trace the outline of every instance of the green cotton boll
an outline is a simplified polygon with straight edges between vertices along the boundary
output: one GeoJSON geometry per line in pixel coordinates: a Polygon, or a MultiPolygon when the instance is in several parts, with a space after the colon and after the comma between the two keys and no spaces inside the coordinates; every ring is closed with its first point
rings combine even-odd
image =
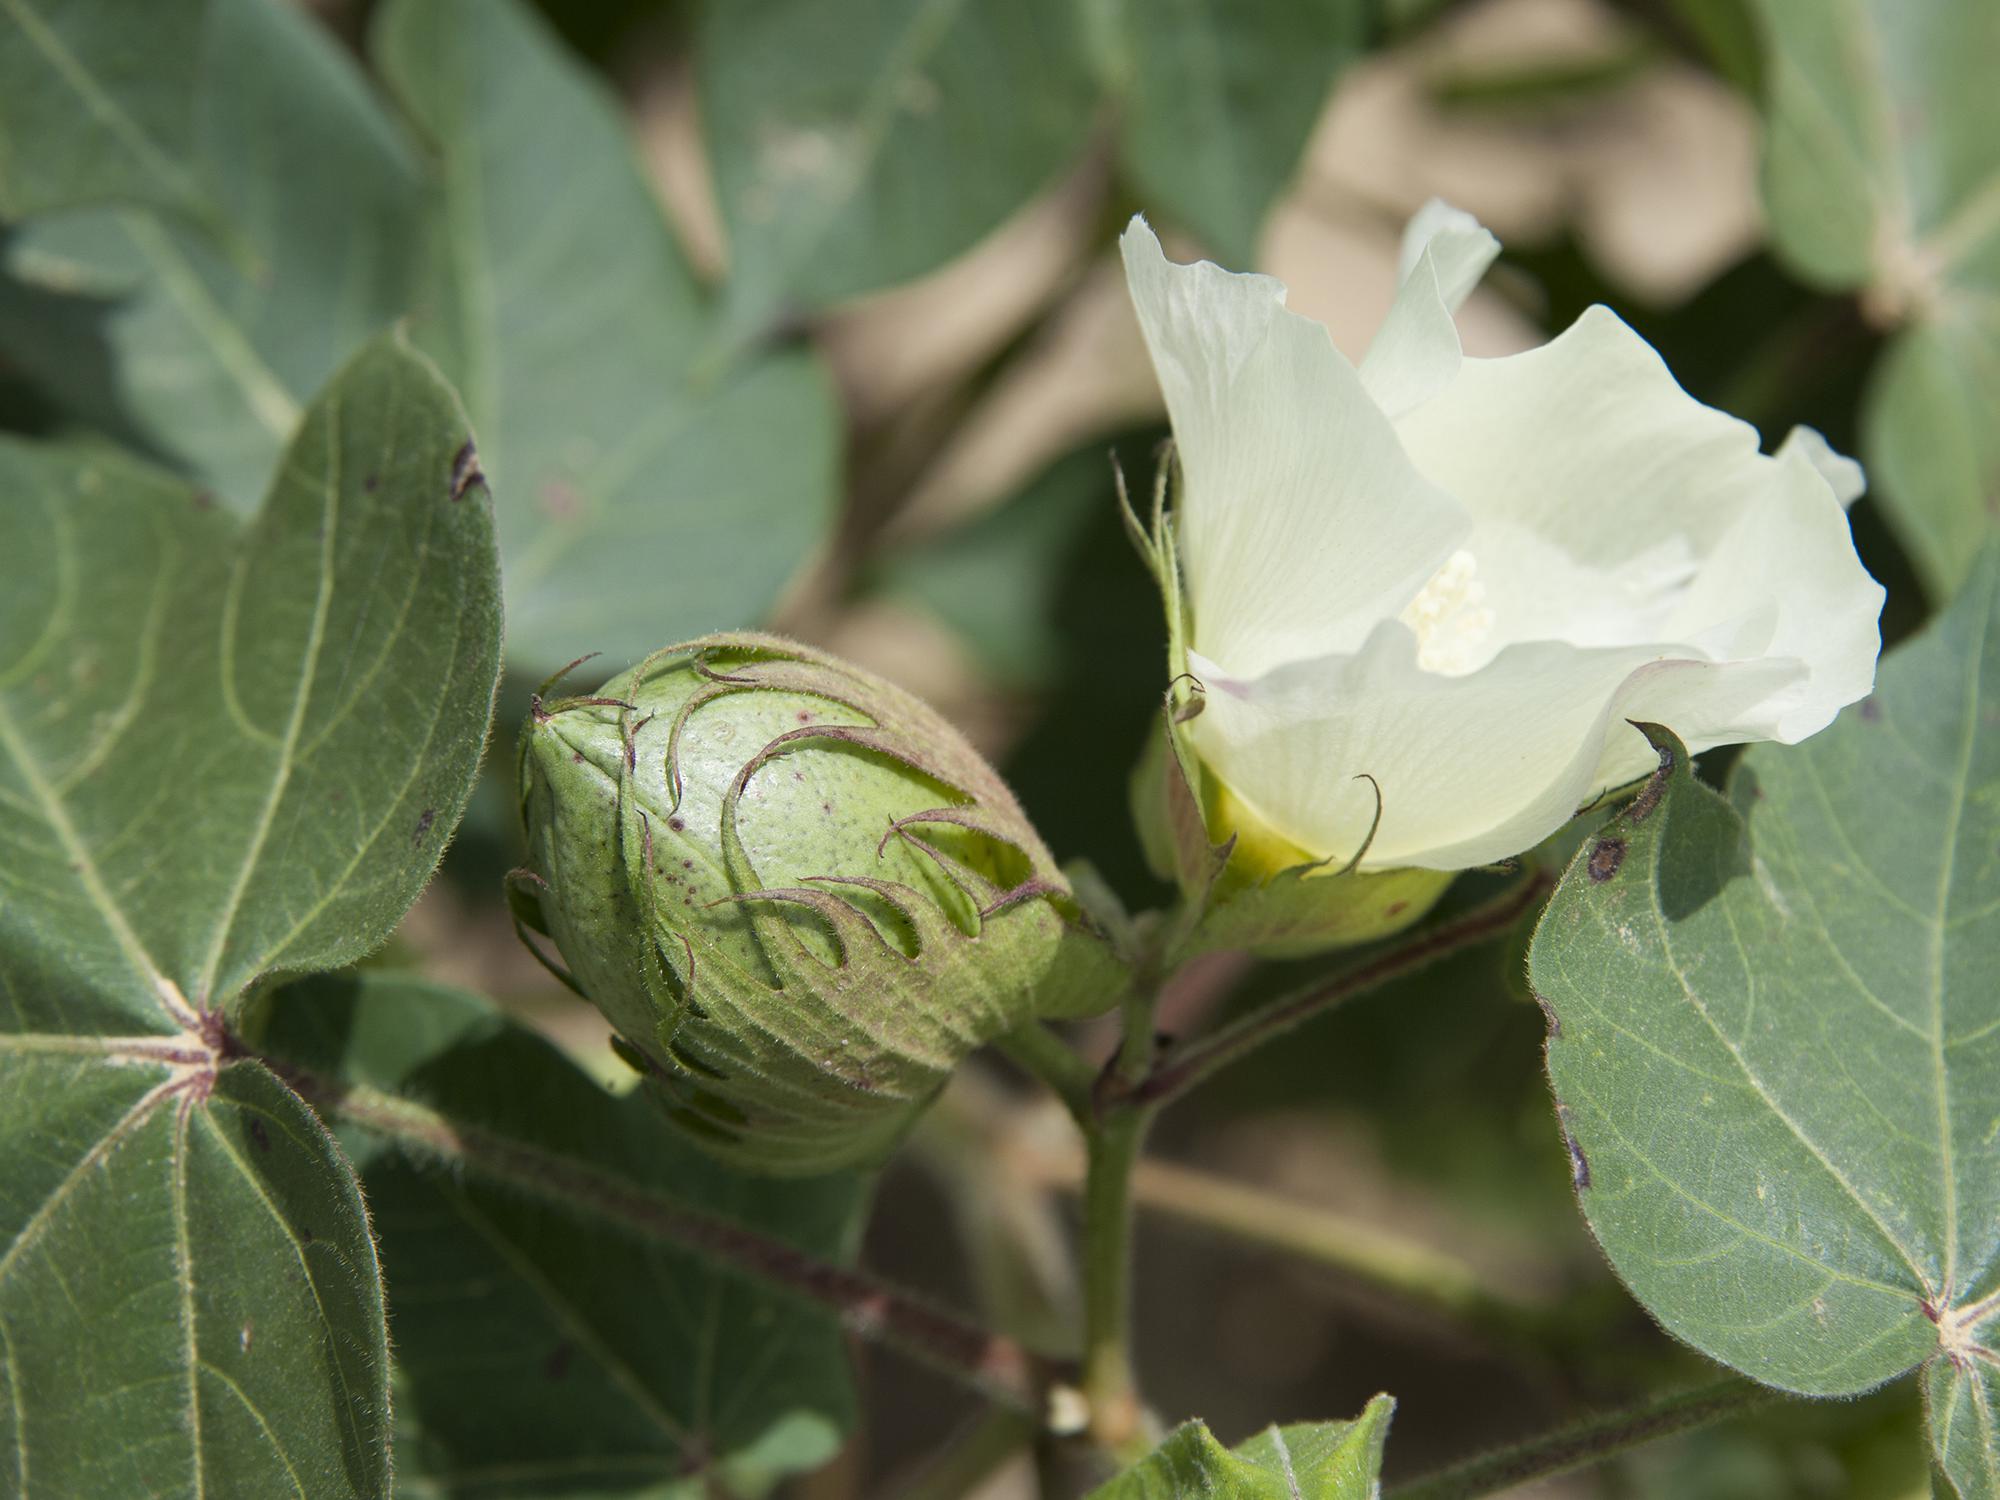
{"type": "Polygon", "coordinates": [[[1123,965],[1080,907],[1040,838],[999,776],[932,708],[861,670],[780,638],[734,633],[667,648],[593,694],[537,703],[523,734],[518,775],[530,857],[513,890],[522,923],[554,940],[574,985],[602,1010],[677,1122],[721,1160],[752,1170],[801,1176],[871,1162],[885,1156],[971,1050],[1038,1017],[1080,1016],[1109,1008],[1126,984],[1123,965]]]}

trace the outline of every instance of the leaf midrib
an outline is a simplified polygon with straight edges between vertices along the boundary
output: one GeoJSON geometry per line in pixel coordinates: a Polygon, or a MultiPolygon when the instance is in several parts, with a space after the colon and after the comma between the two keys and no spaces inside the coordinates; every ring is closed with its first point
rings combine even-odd
{"type": "MultiPolygon", "coordinates": [[[[1949,1073],[1946,1066],[1945,932],[1956,868],[1957,850],[1979,724],[1984,653],[1989,629],[1977,629],[1967,657],[1964,699],[1964,724],[1952,789],[1952,803],[1946,823],[1935,902],[1937,912],[1931,946],[1932,1045],[1938,1120],[1943,1212],[1946,1238],[1941,1295],[1947,1302],[1957,1294],[1959,1231],[1949,1073]]],[[[1987,602],[1978,615],[1983,621],[1992,617],[1993,572],[1987,571],[1987,602]]]]}
{"type": "MultiPolygon", "coordinates": [[[[323,405],[327,462],[322,494],[318,587],[295,695],[267,794],[229,893],[216,915],[209,951],[194,987],[194,1001],[205,1009],[214,1007],[213,987],[251,879],[259,863],[296,764],[297,750],[319,665],[332,594],[334,551],[339,530],[341,467],[339,391],[328,393],[323,405]]],[[[247,540],[239,552],[220,626],[224,676],[233,677],[233,643],[241,600],[253,554],[247,540]]]]}
{"type": "MultiPolygon", "coordinates": [[[[1784,1108],[1738,1046],[1725,1033],[1694,986],[1674,950],[1671,932],[1655,886],[1646,905],[1656,927],[1661,956],[1691,1009],[1702,1019],[1712,1036],[1734,1062],[1756,1095],[1857,1207],[1902,1260],[1918,1288],[1929,1289],[1929,1279],[1923,1273],[1911,1248],[1893,1232],[1829,1155],[1784,1108]]],[[[1732,924],[1732,937],[1746,972],[1752,967],[1732,924]]],[[[1905,1295],[1915,1295],[1913,1290],[1905,1289],[1905,1295]]]]}

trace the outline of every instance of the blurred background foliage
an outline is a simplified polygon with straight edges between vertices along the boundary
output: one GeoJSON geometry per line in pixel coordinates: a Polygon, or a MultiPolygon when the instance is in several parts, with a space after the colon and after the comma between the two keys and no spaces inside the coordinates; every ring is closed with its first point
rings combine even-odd
{"type": "MultiPolygon", "coordinates": [[[[108,432],[192,469],[228,499],[257,494],[278,439],[222,376],[194,377],[185,292],[214,313],[201,359],[248,347],[277,378],[261,398],[280,415],[319,382],[354,329],[402,315],[465,393],[500,504],[513,663],[485,786],[445,871],[383,960],[496,996],[615,1082],[602,1022],[520,954],[497,891],[516,855],[508,730],[538,677],[587,650],[604,676],[675,636],[761,623],[847,654],[934,700],[1000,762],[1059,855],[1088,857],[1132,906],[1158,903],[1126,818],[1125,777],[1156,714],[1165,671],[1157,604],[1113,511],[1113,462],[1147,486],[1165,422],[1115,259],[1115,233],[1143,210],[1178,254],[1269,271],[1357,359],[1390,299],[1402,222],[1440,195],[1492,226],[1507,252],[1460,318],[1472,354],[1524,349],[1604,300],[1654,343],[1690,392],[1756,423],[1771,447],[1798,421],[1868,460],[1877,485],[1853,512],[1862,558],[1889,589],[1885,638],[1906,636],[1952,588],[2000,493],[2000,6],[1788,6],[1780,0],[746,0],[408,4],[312,0],[313,26],[237,27],[219,67],[265,68],[173,200],[133,206],[115,182],[12,180],[0,223],[0,427],[108,432]],[[366,120],[339,161],[305,119],[340,112],[366,120]],[[135,260],[165,245],[186,282],[165,299],[135,260]]],[[[1573,1206],[1516,946],[1466,955],[1319,1022],[1171,1113],[1145,1180],[1138,1285],[1142,1383],[1170,1418],[1197,1412],[1229,1442],[1269,1421],[1352,1414],[1378,1389],[1397,1393],[1392,1479],[1695,1371],[1615,1285],[1573,1206]],[[1276,1249],[1258,1223],[1273,1194],[1310,1206],[1318,1247],[1276,1249]],[[1187,1211],[1187,1172],[1242,1190],[1230,1225],[1187,1211]]],[[[971,1066],[881,1182],[863,1259],[1024,1334],[1062,1342],[1078,1298],[1062,1254],[1079,1166],[1065,1123],[1003,1067],[971,1066]]],[[[1927,1493],[1912,1389],[1845,1405],[1786,1406],[1533,1491],[1543,1496],[1888,1497],[1927,1493]]],[[[817,1500],[923,1491],[925,1465],[975,1412],[968,1397],[865,1347],[862,1430],[839,1459],[793,1487],[817,1500]]],[[[1286,971],[1215,959],[1184,975],[1163,1011],[1170,1030],[1193,1030],[1285,984],[1286,971]]],[[[1019,1460],[986,1481],[992,1499],[1034,1493],[1019,1460]]]]}

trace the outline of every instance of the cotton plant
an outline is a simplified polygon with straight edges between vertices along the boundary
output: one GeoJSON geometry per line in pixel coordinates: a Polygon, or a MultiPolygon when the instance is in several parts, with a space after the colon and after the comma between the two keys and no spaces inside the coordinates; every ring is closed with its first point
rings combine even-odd
{"type": "MultiPolygon", "coordinates": [[[[811,345],[826,307],[929,271],[989,230],[1108,128],[1127,190],[1226,259],[1247,260],[1256,210],[1321,103],[1339,6],[1305,47],[1286,8],[1111,8],[1066,42],[1076,6],[709,6],[690,46],[730,249],[721,287],[696,282],[639,168],[613,95],[520,0],[387,0],[360,50],[276,0],[0,5],[0,353],[36,427],[0,445],[0,1494],[25,1500],[173,1497],[767,1493],[834,1457],[863,1419],[850,1346],[872,1339],[992,1408],[915,1486],[961,1496],[1032,1445],[1045,1500],[1375,1500],[1398,1453],[1394,1394],[1225,1445],[1134,1361],[1138,1208],[1151,1204],[1507,1343],[1578,1391],[1630,1387],[1629,1403],[1409,1483],[1406,1496],[1468,1500],[1781,1401],[1904,1386],[1898,1492],[2000,1498],[2000,547],[1990,530],[1995,33],[1988,8],[1947,0],[1832,8],[1769,3],[1774,248],[1899,328],[1867,403],[1861,449],[1936,615],[1878,663],[1883,592],[1858,560],[1847,517],[1863,471],[1804,427],[1775,442],[1683,392],[1657,353],[1604,307],[1521,355],[1468,358],[1454,316],[1500,252],[1474,218],[1434,203],[1409,224],[1391,310],[1356,364],[1267,277],[1169,259],[1143,217],[1122,235],[1130,292],[1173,427],[1150,499],[1123,512],[1165,607],[1144,684],[1158,715],[1129,786],[1136,829],[1163,882],[1112,887],[1061,812],[1119,792],[1068,761],[1069,799],[1022,798],[940,711],[866,667],[761,629],[774,599],[846,596],[940,557],[832,532],[842,414],[811,345]],[[1260,1104],[1279,1041],[1298,1041],[1296,1141],[1348,1103],[1308,1022],[1449,957],[1370,1022],[1428,1067],[1442,999],[1500,1032],[1545,1029],[1540,1142],[1504,1142],[1574,1191],[1582,1295],[1542,1303],[1447,1249],[1187,1162],[1143,1170],[1160,1114],[1231,1069],[1260,1104]],[[575,1052],[412,961],[423,927],[401,925],[465,816],[482,834],[449,898],[515,933],[574,997],[538,996],[575,1052]],[[906,1146],[953,1204],[977,1311],[944,1306],[862,1263],[870,1195],[906,1146]],[[924,60],[885,114],[881,58],[924,60]],[[1598,1334],[1639,1325],[1620,1285],[1677,1341],[1598,1334]],[[1251,974],[1211,1012],[1184,1001],[1251,974]]],[[[1068,664],[1098,680],[1129,665],[1094,638],[1068,664]]],[[[910,419],[945,437],[967,378],[910,419]]]]}

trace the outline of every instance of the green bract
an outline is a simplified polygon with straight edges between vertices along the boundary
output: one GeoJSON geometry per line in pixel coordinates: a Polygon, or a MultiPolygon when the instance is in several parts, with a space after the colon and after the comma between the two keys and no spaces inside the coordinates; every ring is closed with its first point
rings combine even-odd
{"type": "Polygon", "coordinates": [[[666,649],[591,695],[537,704],[523,735],[519,781],[531,855],[516,889],[517,913],[560,948],[577,987],[601,1008],[668,1100],[670,1115],[725,1161],[767,1172],[805,1174],[875,1160],[897,1140],[967,1052],[1039,1016],[1075,1016],[1106,1008],[1123,987],[1117,959],[1080,910],[1039,837],[1000,778],[951,727],[921,701],[830,657],[772,637],[726,634],[666,649]]]}

